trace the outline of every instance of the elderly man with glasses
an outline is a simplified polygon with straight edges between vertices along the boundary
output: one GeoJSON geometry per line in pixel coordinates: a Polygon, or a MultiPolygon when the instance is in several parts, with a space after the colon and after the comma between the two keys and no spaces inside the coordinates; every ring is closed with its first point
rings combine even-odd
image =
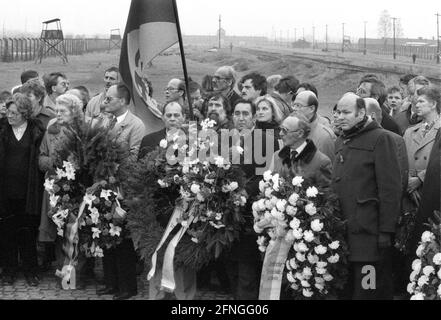
{"type": "Polygon", "coordinates": [[[167,86],[164,90],[165,94],[166,104],[170,103],[171,102],[175,102],[179,103],[182,107],[186,107],[186,93],[185,82],[179,79],[171,79],[167,86]]]}
{"type": "Polygon", "coordinates": [[[221,66],[215,73],[212,79],[213,88],[216,92],[221,94],[227,98],[230,105],[233,106],[242,98],[240,96],[234,89],[236,82],[236,73],[233,67],[229,66],[221,66]]]}
{"type": "Polygon", "coordinates": [[[317,112],[319,104],[316,95],[311,91],[303,91],[298,94],[292,105],[293,109],[293,116],[300,114],[306,117],[310,124],[310,133],[308,138],[313,141],[317,148],[333,161],[334,159],[334,148],[336,137],[332,129],[320,123],[320,117],[317,112]]]}
{"type": "Polygon", "coordinates": [[[294,116],[290,116],[285,119],[280,127],[280,136],[284,143],[285,147],[274,154],[270,168],[274,173],[279,173],[281,176],[290,177],[298,175],[311,180],[316,183],[322,186],[329,186],[331,182],[332,170],[332,165],[331,160],[327,156],[317,149],[313,141],[308,139],[311,129],[311,125],[306,117],[300,114],[294,116]]]}

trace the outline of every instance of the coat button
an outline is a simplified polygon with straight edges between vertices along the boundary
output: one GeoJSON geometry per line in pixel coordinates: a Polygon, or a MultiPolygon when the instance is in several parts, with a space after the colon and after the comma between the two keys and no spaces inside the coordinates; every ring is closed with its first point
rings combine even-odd
{"type": "Polygon", "coordinates": [[[415,160],[418,160],[418,157],[415,157],[415,160]]]}
{"type": "Polygon", "coordinates": [[[424,156],[424,160],[427,160],[427,158],[428,157],[424,156]]]}

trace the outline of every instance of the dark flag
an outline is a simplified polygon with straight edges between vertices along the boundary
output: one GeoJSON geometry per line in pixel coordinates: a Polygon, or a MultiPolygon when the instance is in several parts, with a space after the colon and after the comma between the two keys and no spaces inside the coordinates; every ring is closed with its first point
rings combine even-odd
{"type": "Polygon", "coordinates": [[[150,103],[147,94],[147,84],[142,78],[147,76],[146,71],[149,64],[155,57],[178,42],[178,20],[176,16],[176,11],[174,0],[132,0],[121,49],[120,70],[122,78],[125,83],[132,91],[133,99],[135,106],[135,112],[145,123],[147,134],[161,130],[163,126],[161,119],[162,113],[157,107],[150,103]]]}

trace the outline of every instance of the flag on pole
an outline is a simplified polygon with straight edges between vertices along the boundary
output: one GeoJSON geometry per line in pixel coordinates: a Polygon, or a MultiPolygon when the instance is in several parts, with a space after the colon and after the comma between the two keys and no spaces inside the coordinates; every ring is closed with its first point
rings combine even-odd
{"type": "Polygon", "coordinates": [[[147,83],[142,80],[143,76],[148,78],[147,71],[148,66],[155,57],[178,42],[178,17],[176,17],[176,11],[174,0],[132,0],[121,49],[120,70],[122,78],[126,85],[131,89],[136,113],[144,122],[148,133],[156,132],[163,128],[163,123],[161,120],[162,113],[157,107],[148,102],[149,100],[147,93],[147,83]]]}

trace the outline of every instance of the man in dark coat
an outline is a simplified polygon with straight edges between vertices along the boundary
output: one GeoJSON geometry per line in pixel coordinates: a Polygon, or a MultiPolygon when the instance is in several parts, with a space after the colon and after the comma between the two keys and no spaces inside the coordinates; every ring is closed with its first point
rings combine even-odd
{"type": "Polygon", "coordinates": [[[142,159],[151,151],[158,147],[161,141],[162,140],[167,138],[167,134],[170,133],[172,129],[180,129],[185,120],[185,116],[183,108],[179,103],[175,102],[169,102],[164,106],[163,113],[163,120],[165,128],[157,132],[146,135],[142,140],[139,154],[138,159],[142,159]]]}
{"type": "Polygon", "coordinates": [[[347,93],[338,103],[336,113],[344,134],[336,141],[336,155],[334,163],[333,182],[333,188],[339,197],[343,213],[347,220],[347,238],[349,249],[350,272],[351,276],[347,290],[353,299],[392,299],[393,292],[392,285],[392,267],[391,257],[392,239],[396,229],[396,225],[399,214],[399,208],[402,192],[400,167],[397,148],[395,141],[377,122],[367,117],[365,101],[353,93],[347,93]]]}
{"type": "MultiPolygon", "coordinates": [[[[256,300],[258,297],[262,263],[256,242],[257,236],[253,229],[253,219],[251,205],[259,190],[258,184],[261,179],[265,167],[269,167],[273,153],[278,147],[277,139],[274,139],[273,150],[266,150],[266,139],[271,139],[270,135],[266,136],[259,136],[258,129],[254,130],[254,118],[256,111],[255,105],[251,101],[239,100],[234,109],[233,114],[233,121],[236,129],[239,133],[241,147],[244,149],[244,154],[240,158],[240,166],[244,172],[247,183],[245,187],[249,197],[246,205],[242,212],[245,220],[246,220],[244,228],[237,243],[233,244],[231,251],[227,255],[228,259],[227,268],[234,298],[238,300],[256,300]],[[266,160],[266,163],[259,163],[257,157],[261,157],[266,160]],[[259,146],[257,141],[261,142],[261,150],[257,150],[259,146]]],[[[233,156],[233,165],[236,159],[233,156]]]]}

